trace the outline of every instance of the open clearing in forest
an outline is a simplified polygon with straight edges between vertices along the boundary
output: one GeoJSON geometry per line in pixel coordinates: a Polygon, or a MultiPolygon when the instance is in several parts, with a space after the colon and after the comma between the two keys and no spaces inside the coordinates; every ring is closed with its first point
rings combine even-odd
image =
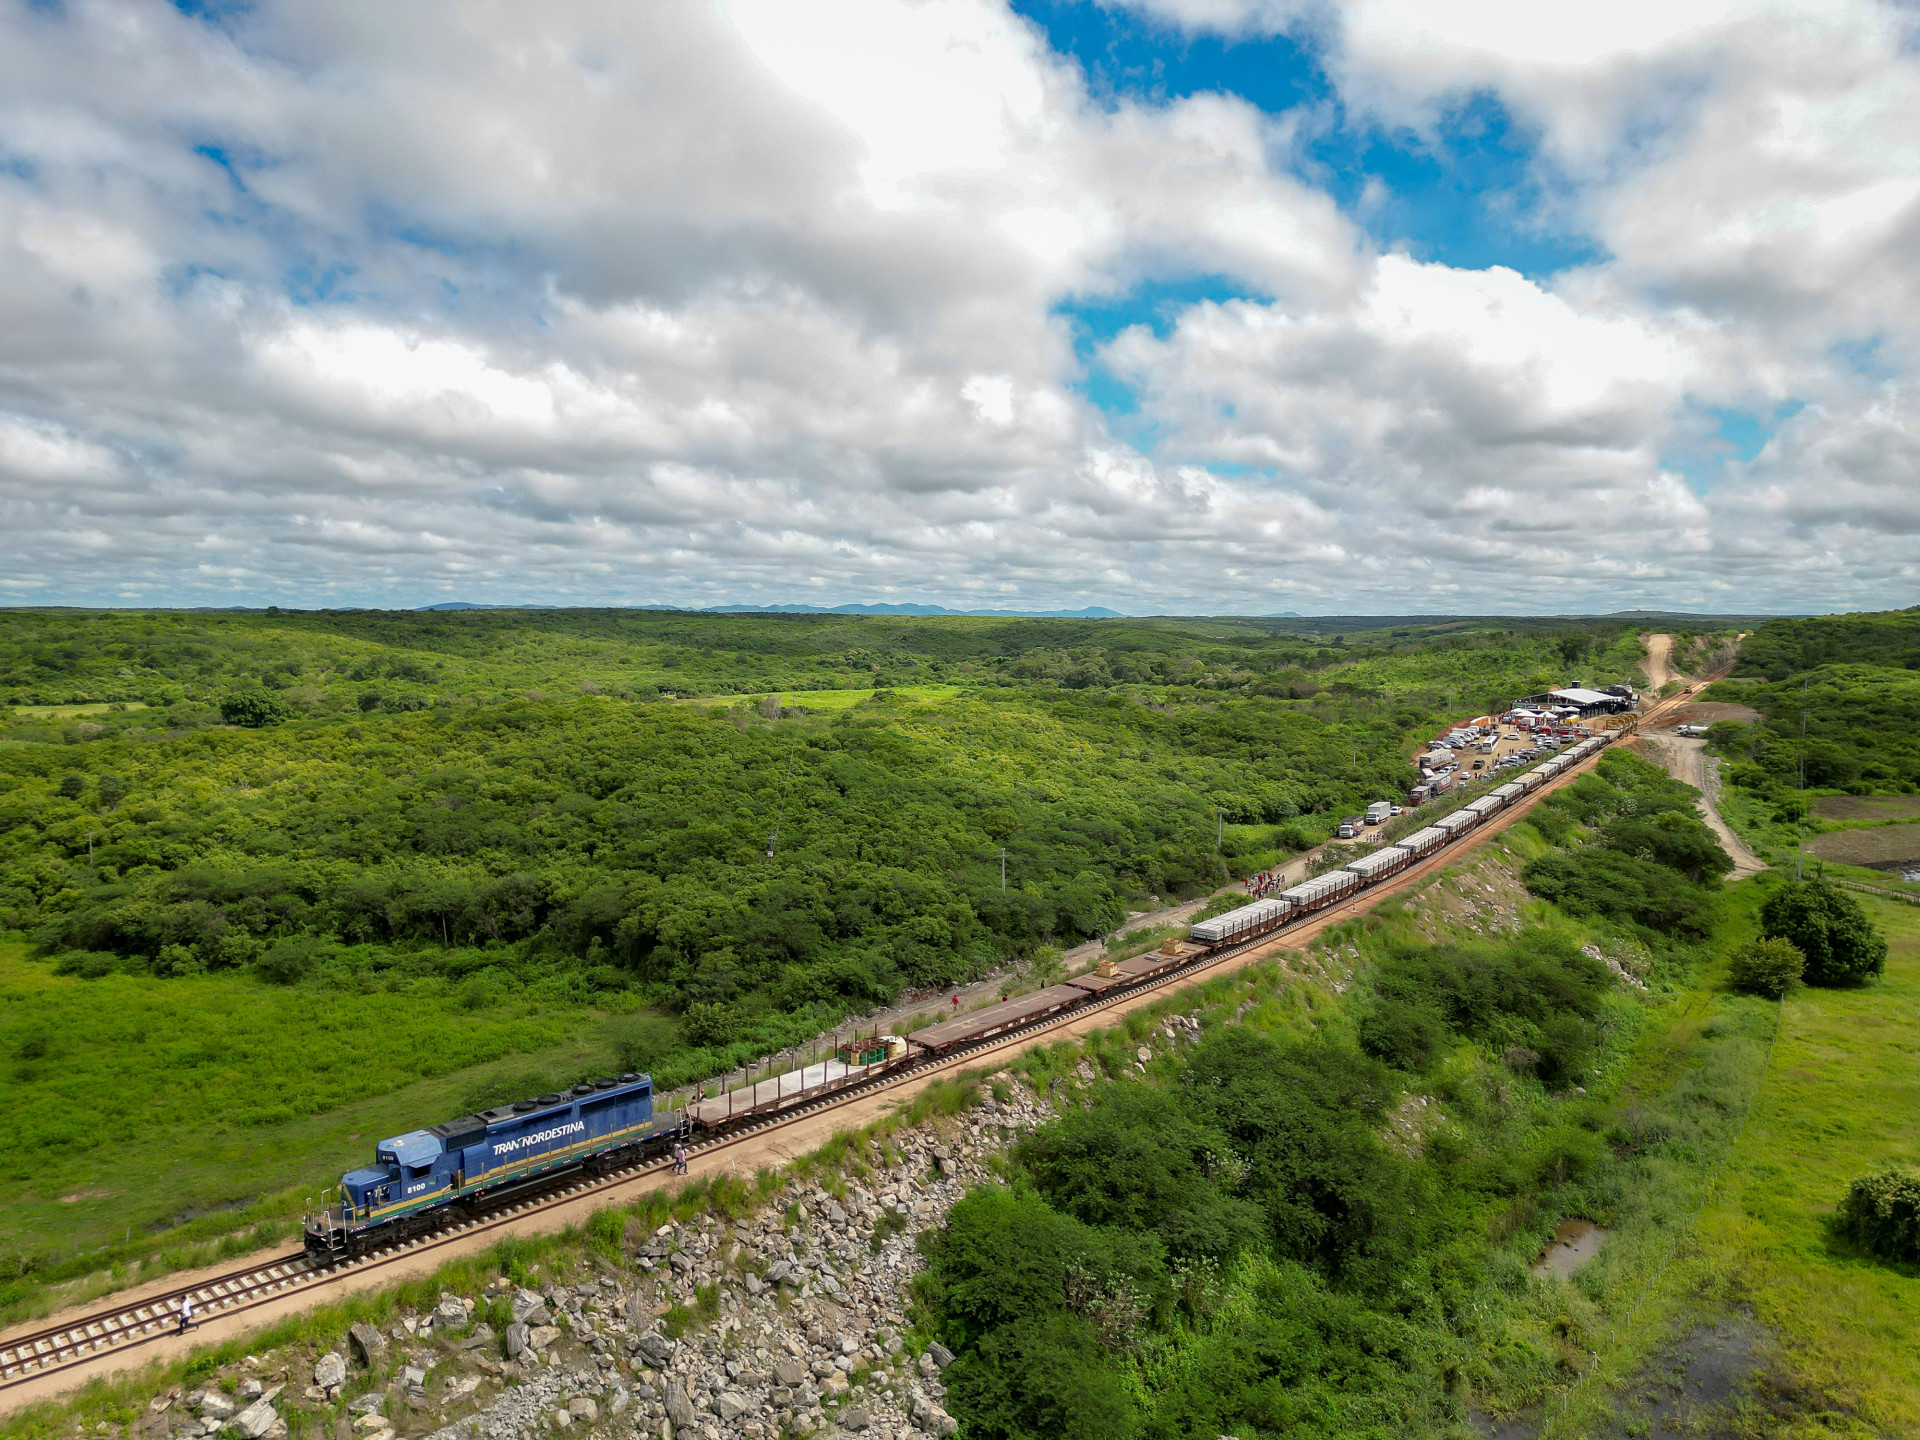
{"type": "Polygon", "coordinates": [[[1887,1164],[1920,1164],[1920,1057],[1912,1037],[1920,1031],[1920,911],[1856,895],[1892,947],[1884,979],[1860,989],[1801,989],[1785,1001],[1769,1065],[1742,1135],[1700,1224],[1712,1272],[1727,1278],[1760,1321],[1781,1334],[1784,1357],[1801,1378],[1848,1402],[1882,1434],[1920,1435],[1920,1273],[1868,1259],[1834,1236],[1829,1225],[1850,1180],[1887,1164]]]}
{"type": "Polygon", "coordinates": [[[772,690],[758,693],[694,697],[677,703],[707,706],[757,703],[767,694],[775,694],[784,706],[817,711],[834,711],[848,709],[879,694],[889,694],[903,699],[930,700],[960,694],[969,687],[954,685],[912,685],[894,687],[840,690],[796,691],[772,690]]]}
{"type": "Polygon", "coordinates": [[[61,705],[24,705],[11,707],[12,716],[19,719],[65,719],[105,713],[115,709],[123,711],[143,710],[149,707],[143,702],[130,701],[122,703],[101,702],[61,705]]]}
{"type": "Polygon", "coordinates": [[[1832,832],[1816,837],[1808,842],[1807,851],[1827,860],[1866,866],[1888,865],[1920,860],[1920,822],[1832,832]]]}
{"type": "Polygon", "coordinates": [[[1920,819],[1920,796],[1844,796],[1821,796],[1814,802],[1814,813],[1824,819],[1839,821],[1883,821],[1920,819]]]}

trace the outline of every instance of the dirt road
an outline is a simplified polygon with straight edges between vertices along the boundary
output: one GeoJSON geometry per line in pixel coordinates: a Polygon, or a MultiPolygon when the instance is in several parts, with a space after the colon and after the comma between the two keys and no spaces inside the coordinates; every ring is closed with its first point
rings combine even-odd
{"type": "Polygon", "coordinates": [[[1720,793],[1717,760],[1705,755],[1705,740],[1683,737],[1667,732],[1642,732],[1638,741],[1673,777],[1700,790],[1699,808],[1702,816],[1734,861],[1733,879],[1745,878],[1766,869],[1766,864],[1751,852],[1720,816],[1718,806],[1720,793]]]}
{"type": "Polygon", "coordinates": [[[1645,666],[1648,678],[1648,692],[1657,697],[1668,681],[1683,678],[1671,669],[1673,638],[1670,634],[1648,634],[1645,638],[1647,657],[1645,666]]]}

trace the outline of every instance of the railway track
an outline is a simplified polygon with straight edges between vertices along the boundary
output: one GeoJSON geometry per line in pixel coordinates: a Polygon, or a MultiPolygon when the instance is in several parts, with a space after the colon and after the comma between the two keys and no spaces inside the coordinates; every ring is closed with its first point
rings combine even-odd
{"type": "MultiPolygon", "coordinates": [[[[177,1333],[181,1304],[191,1296],[197,1321],[245,1312],[302,1289],[321,1290],[347,1276],[367,1273],[548,1209],[670,1169],[669,1159],[636,1162],[598,1175],[576,1174],[537,1192],[522,1191],[478,1212],[455,1217],[445,1226],[327,1265],[314,1265],[301,1253],[270,1259],[136,1302],[110,1308],[45,1329],[0,1341],[0,1392],[87,1362],[107,1352],[126,1353],[177,1333]]],[[[727,1150],[859,1097],[906,1083],[977,1054],[1040,1035],[1153,990],[1186,981],[1246,953],[1287,939],[1291,924],[1193,959],[1096,997],[1067,1013],[1049,1015],[974,1042],[959,1044],[840,1087],[818,1099],[740,1121],[723,1135],[693,1141],[687,1148],[692,1159],[727,1150]]],[[[1595,763],[1604,749],[1509,811],[1515,817],[1595,763]]],[[[1449,846],[1403,870],[1393,889],[1460,854],[1449,846]]],[[[1642,726],[1669,708],[1689,702],[1710,676],[1644,713],[1642,726]]]]}

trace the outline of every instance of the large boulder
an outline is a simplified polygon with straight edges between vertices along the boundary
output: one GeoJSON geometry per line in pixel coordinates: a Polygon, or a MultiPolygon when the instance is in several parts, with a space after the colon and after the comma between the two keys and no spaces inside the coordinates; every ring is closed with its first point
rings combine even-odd
{"type": "Polygon", "coordinates": [[[656,1332],[641,1336],[637,1342],[636,1348],[654,1367],[662,1366],[674,1355],[675,1343],[656,1332]]]}
{"type": "Polygon", "coordinates": [[[345,1383],[347,1372],[345,1357],[337,1352],[328,1352],[320,1357],[314,1366],[313,1383],[323,1389],[331,1389],[345,1383]]]}
{"type": "Polygon", "coordinates": [[[723,1423],[730,1426],[735,1425],[745,1416],[753,1412],[757,1407],[749,1397],[741,1392],[733,1390],[726,1390],[719,1395],[716,1408],[719,1417],[723,1423]]]}
{"type": "Polygon", "coordinates": [[[847,1431],[857,1432],[866,1430],[871,1423],[869,1412],[865,1407],[849,1407],[840,1411],[837,1416],[838,1424],[847,1431]]]}
{"type": "Polygon", "coordinates": [[[216,1419],[225,1419],[235,1414],[235,1407],[232,1401],[223,1393],[217,1390],[208,1390],[201,1398],[198,1405],[198,1412],[203,1418],[216,1419]]]}
{"type": "Polygon", "coordinates": [[[232,1426],[244,1440],[261,1440],[281,1419],[273,1407],[271,1396],[264,1396],[233,1417],[232,1426]]]}
{"type": "Polygon", "coordinates": [[[509,1359],[517,1359],[529,1346],[530,1327],[526,1323],[517,1321],[508,1326],[505,1336],[506,1350],[509,1359]]]}
{"type": "Polygon", "coordinates": [[[955,1357],[948,1348],[936,1341],[929,1344],[927,1353],[937,1367],[943,1370],[953,1363],[955,1357]]]}
{"type": "Polygon", "coordinates": [[[519,1288],[515,1293],[510,1305],[511,1321],[533,1324],[548,1323],[550,1317],[545,1300],[537,1293],[525,1288],[519,1288]],[[537,1319],[531,1318],[537,1313],[543,1318],[537,1319]]]}
{"type": "Polygon", "coordinates": [[[569,1400],[567,1407],[568,1414],[576,1421],[590,1424],[598,1419],[597,1405],[591,1398],[577,1397],[569,1400]]]}
{"type": "Polygon", "coordinates": [[[389,1348],[387,1339],[381,1332],[370,1325],[360,1322],[349,1326],[349,1339],[351,1348],[361,1363],[370,1369],[384,1362],[389,1348]]]}
{"type": "Polygon", "coordinates": [[[677,1431],[696,1424],[697,1412],[683,1383],[675,1382],[668,1385],[666,1392],[665,1405],[669,1419],[677,1431]]]}
{"type": "Polygon", "coordinates": [[[456,1296],[447,1296],[440,1301],[434,1312],[434,1320],[436,1328],[457,1328],[465,1325],[468,1321],[472,1308],[470,1302],[456,1296]]]}
{"type": "Polygon", "coordinates": [[[558,1327],[551,1325],[535,1325],[529,1330],[528,1343],[530,1348],[542,1352],[549,1350],[560,1338],[562,1333],[558,1327]]]}
{"type": "Polygon", "coordinates": [[[773,1362],[773,1376],[778,1384],[787,1387],[796,1387],[805,1382],[808,1373],[806,1367],[797,1360],[790,1357],[782,1357],[773,1362]]]}
{"type": "Polygon", "coordinates": [[[913,1418],[920,1427],[936,1437],[952,1436],[958,1429],[958,1421],[924,1395],[916,1400],[913,1410],[913,1418]]]}

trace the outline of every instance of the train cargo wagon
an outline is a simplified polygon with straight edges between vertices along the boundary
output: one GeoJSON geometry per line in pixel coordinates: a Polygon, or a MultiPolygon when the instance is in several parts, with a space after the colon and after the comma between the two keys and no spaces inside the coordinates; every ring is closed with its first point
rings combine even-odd
{"type": "Polygon", "coordinates": [[[1281,899],[1269,897],[1208,920],[1197,922],[1191,927],[1190,938],[1197,943],[1212,946],[1230,943],[1262,933],[1283,923],[1291,907],[1281,899]]]}
{"type": "Polygon", "coordinates": [[[1360,887],[1360,877],[1349,870],[1335,870],[1311,879],[1284,894],[1300,911],[1317,910],[1335,902],[1360,887]]]}
{"type": "Polygon", "coordinates": [[[1466,804],[1462,809],[1473,813],[1484,819],[1496,813],[1504,808],[1504,800],[1493,794],[1489,794],[1466,804]]]}
{"type": "Polygon", "coordinates": [[[925,1050],[938,1051],[994,1035],[1085,1001],[1088,994],[1086,990],[1062,984],[1000,1002],[910,1033],[906,1039],[925,1050]]]}
{"type": "Polygon", "coordinates": [[[1412,853],[1403,847],[1396,845],[1352,861],[1344,868],[1360,877],[1364,883],[1370,883],[1403,869],[1412,859],[1412,853]]]}
{"type": "Polygon", "coordinates": [[[1445,843],[1448,833],[1434,826],[1428,826],[1413,833],[1400,842],[1401,848],[1406,849],[1415,858],[1422,858],[1432,853],[1445,843]]]}
{"type": "Polygon", "coordinates": [[[827,1059],[689,1103],[687,1117],[704,1128],[714,1128],[738,1117],[781,1110],[802,1103],[887,1069],[908,1056],[907,1040],[895,1035],[877,1034],[858,1037],[841,1045],[827,1059]]]}
{"type": "Polygon", "coordinates": [[[1115,966],[1117,973],[1131,981],[1137,981],[1153,977],[1184,963],[1186,956],[1161,949],[1118,962],[1115,966]]]}
{"type": "Polygon", "coordinates": [[[1522,796],[1525,792],[1526,787],[1516,781],[1497,788],[1490,793],[1501,800],[1503,805],[1509,805],[1522,796]]]}
{"type": "Polygon", "coordinates": [[[1128,977],[1118,974],[1116,968],[1116,973],[1109,975],[1101,975],[1096,972],[1090,972],[1067,978],[1063,983],[1093,996],[1098,996],[1116,987],[1131,983],[1128,977]]]}
{"type": "Polygon", "coordinates": [[[1456,839],[1479,823],[1480,816],[1470,809],[1462,809],[1443,817],[1435,822],[1435,827],[1446,833],[1450,839],[1456,839]]]}

